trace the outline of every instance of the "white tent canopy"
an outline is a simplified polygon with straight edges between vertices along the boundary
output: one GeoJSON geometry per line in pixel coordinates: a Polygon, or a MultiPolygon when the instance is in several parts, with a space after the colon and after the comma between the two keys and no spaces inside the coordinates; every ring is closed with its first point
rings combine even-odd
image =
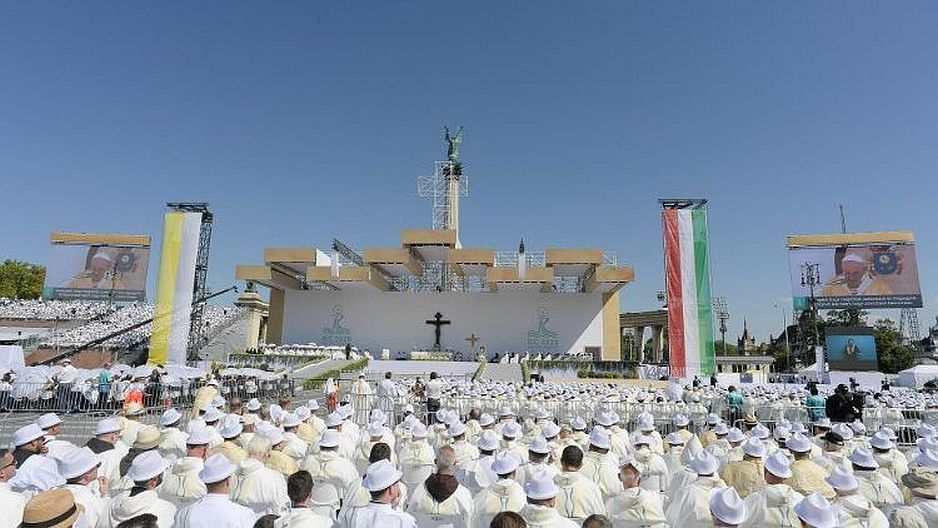
{"type": "Polygon", "coordinates": [[[917,389],[923,387],[925,383],[934,379],[938,378],[938,365],[918,365],[916,366],[899,372],[897,385],[917,389]]]}

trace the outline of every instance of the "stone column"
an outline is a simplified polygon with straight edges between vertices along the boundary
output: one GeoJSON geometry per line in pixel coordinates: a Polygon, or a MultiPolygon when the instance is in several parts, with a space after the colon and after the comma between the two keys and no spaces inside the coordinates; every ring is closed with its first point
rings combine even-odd
{"type": "Polygon", "coordinates": [[[268,312],[268,305],[258,293],[252,289],[246,291],[234,302],[235,306],[246,309],[248,313],[246,317],[246,339],[244,344],[245,350],[257,349],[259,338],[261,334],[261,320],[268,312]]]}
{"type": "Polygon", "coordinates": [[[654,325],[652,328],[652,346],[654,353],[655,362],[659,363],[663,361],[663,348],[662,335],[663,327],[660,325],[654,325]]]}
{"type": "Polygon", "coordinates": [[[633,328],[633,343],[634,359],[640,362],[644,360],[643,354],[644,340],[644,326],[639,325],[633,328]]]}

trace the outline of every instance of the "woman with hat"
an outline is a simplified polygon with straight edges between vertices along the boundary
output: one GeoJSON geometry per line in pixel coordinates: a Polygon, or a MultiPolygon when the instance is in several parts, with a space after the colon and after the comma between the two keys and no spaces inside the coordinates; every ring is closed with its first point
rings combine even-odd
{"type": "Polygon", "coordinates": [[[70,528],[76,524],[83,509],[75,501],[71,492],[63,487],[35,495],[25,504],[21,528],[70,528]]]}

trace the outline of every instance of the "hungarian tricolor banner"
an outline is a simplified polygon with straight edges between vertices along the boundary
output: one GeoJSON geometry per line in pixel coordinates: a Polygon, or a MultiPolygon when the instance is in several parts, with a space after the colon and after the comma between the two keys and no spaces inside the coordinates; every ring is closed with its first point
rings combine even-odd
{"type": "Polygon", "coordinates": [[[672,378],[687,378],[698,374],[709,375],[715,371],[715,355],[709,267],[708,235],[706,209],[702,208],[663,210],[663,221],[666,281],[668,301],[668,344],[670,359],[670,374],[672,378]]]}

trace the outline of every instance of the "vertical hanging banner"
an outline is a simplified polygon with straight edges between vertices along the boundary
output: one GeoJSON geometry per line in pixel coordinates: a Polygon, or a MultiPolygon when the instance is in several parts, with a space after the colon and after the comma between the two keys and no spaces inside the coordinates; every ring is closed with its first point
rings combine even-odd
{"type": "Polygon", "coordinates": [[[706,208],[699,206],[695,208],[665,208],[662,213],[665,256],[665,267],[668,304],[668,341],[670,361],[670,374],[672,378],[687,378],[698,374],[711,375],[715,370],[715,355],[709,261],[708,236],[706,208]]]}
{"type": "Polygon", "coordinates": [[[201,224],[202,213],[168,212],[165,217],[152,335],[148,363],[185,365],[190,327],[191,307],[193,300],[193,290],[201,224]]]}

